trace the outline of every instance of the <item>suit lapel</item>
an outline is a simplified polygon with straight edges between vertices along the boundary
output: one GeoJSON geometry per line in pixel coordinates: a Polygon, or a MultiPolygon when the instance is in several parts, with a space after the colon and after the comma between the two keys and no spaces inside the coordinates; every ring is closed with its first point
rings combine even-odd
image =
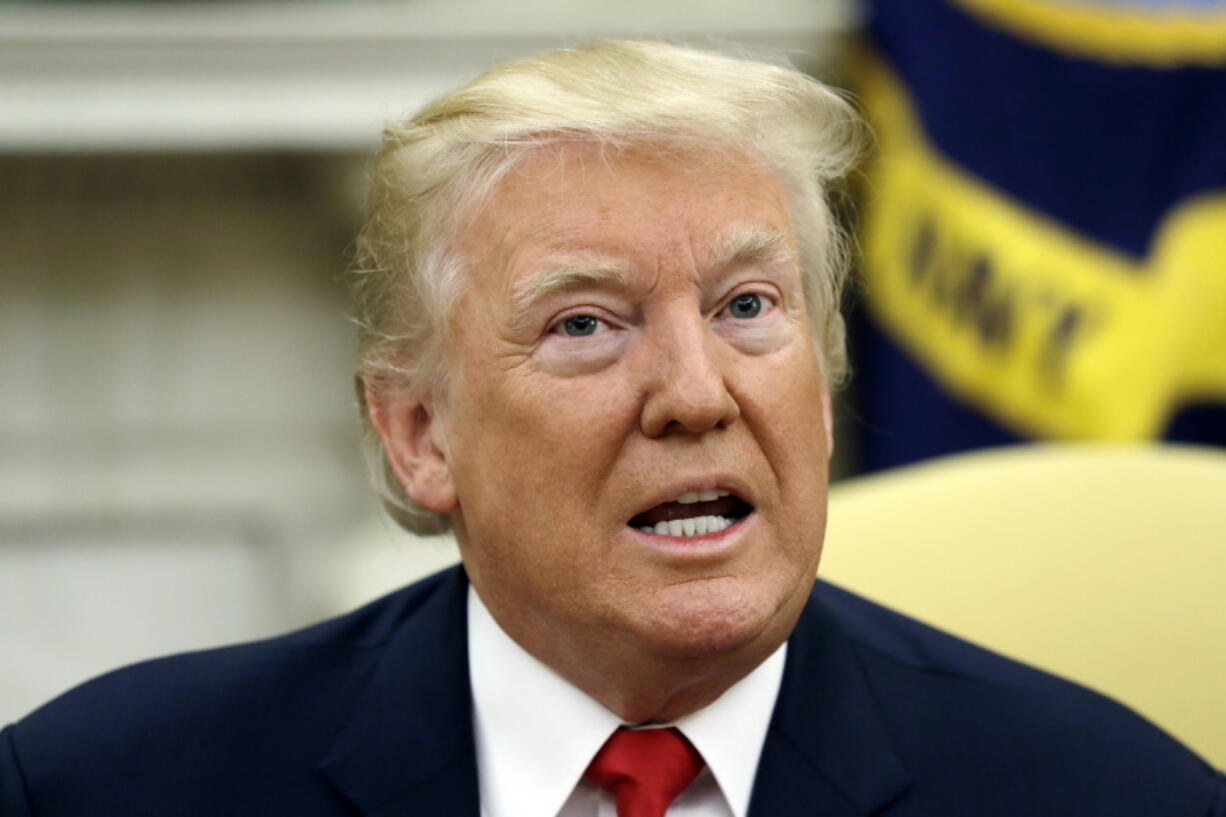
{"type": "Polygon", "coordinates": [[[320,766],[335,786],[361,813],[376,817],[441,814],[458,817],[478,817],[478,791],[467,652],[466,595],[468,584],[459,566],[442,574],[392,636],[367,688],[361,690],[352,717],[320,766]]]}
{"type": "Polygon", "coordinates": [[[790,640],[781,688],[762,753],[749,810],[750,817],[804,814],[848,817],[873,814],[904,794],[911,779],[895,749],[872,697],[860,663],[832,613],[813,594],[790,640]]]}
{"type": "MultiPolygon", "coordinates": [[[[391,638],[369,684],[358,696],[353,715],[320,767],[352,805],[370,817],[407,817],[428,814],[479,817],[479,803],[467,650],[466,577],[458,566],[440,576],[391,638]]],[[[802,814],[859,817],[875,813],[904,794],[911,780],[882,722],[858,660],[835,618],[814,594],[791,637],[780,692],[760,760],[749,811],[750,817],[802,814]]]]}

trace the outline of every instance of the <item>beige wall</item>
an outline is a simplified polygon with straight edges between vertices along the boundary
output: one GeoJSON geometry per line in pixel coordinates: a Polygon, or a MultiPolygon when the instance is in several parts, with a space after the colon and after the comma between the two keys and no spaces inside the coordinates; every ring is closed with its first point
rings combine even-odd
{"type": "Polygon", "coordinates": [[[74,680],[143,655],[270,633],[325,613],[308,577],[315,555],[377,512],[364,484],[351,386],[353,330],[344,317],[345,293],[339,278],[356,217],[361,164],[341,157],[247,155],[2,157],[0,175],[8,181],[0,197],[0,622],[7,660],[0,676],[0,720],[10,719],[74,680]]]}

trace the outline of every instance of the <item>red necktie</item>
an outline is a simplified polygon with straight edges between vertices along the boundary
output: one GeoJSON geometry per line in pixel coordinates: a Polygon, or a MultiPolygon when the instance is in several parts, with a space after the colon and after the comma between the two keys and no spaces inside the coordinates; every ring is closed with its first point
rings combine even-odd
{"type": "Polygon", "coordinates": [[[586,778],[612,794],[616,799],[618,817],[662,817],[676,796],[686,788],[705,764],[700,754],[676,728],[632,730],[619,727],[598,752],[585,773],[586,778]]]}

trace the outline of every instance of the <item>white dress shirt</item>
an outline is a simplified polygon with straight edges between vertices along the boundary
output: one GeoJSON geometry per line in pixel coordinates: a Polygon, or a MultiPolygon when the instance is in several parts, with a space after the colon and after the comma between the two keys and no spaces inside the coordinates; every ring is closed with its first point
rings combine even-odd
{"type": "MultiPolygon", "coordinates": [[[[615,729],[624,724],[621,719],[524,650],[501,629],[471,586],[468,597],[468,643],[482,817],[616,817],[614,797],[581,777],[592,758],[615,729]]],[[[673,723],[701,753],[707,766],[666,812],[671,817],[746,817],[757,765],[782,678],[786,642],[755,670],[706,707],[673,723]]]]}

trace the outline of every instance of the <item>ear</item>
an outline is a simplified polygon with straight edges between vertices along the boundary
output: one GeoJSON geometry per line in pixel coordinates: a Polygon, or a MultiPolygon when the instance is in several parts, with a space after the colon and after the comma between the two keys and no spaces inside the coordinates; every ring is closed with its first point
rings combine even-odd
{"type": "Polygon", "coordinates": [[[829,385],[823,384],[821,389],[822,393],[821,398],[823,423],[827,440],[827,460],[829,461],[833,454],[834,444],[833,426],[832,399],[829,385]]]}
{"type": "Polygon", "coordinates": [[[458,504],[444,446],[439,445],[442,428],[429,397],[412,397],[399,388],[391,388],[377,382],[368,382],[363,385],[366,407],[371,423],[382,442],[387,460],[402,485],[406,495],[425,508],[438,513],[450,513],[458,504]]]}

